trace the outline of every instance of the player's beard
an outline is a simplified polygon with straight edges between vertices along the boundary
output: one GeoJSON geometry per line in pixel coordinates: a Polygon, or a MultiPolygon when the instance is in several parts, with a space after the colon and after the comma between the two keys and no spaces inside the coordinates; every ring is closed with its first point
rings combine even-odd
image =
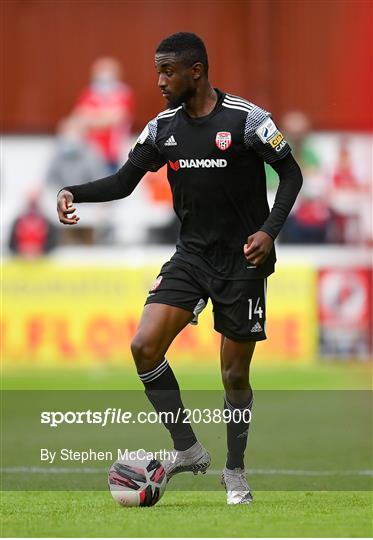
{"type": "Polygon", "coordinates": [[[184,91],[178,96],[173,96],[167,99],[167,104],[168,108],[176,108],[180,106],[188,100],[194,93],[194,89],[189,88],[184,91]]]}

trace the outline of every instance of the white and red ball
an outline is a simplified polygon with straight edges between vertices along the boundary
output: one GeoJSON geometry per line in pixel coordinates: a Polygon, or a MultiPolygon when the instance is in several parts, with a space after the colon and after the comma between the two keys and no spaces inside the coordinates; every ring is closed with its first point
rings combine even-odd
{"type": "Polygon", "coordinates": [[[127,507],[136,507],[153,506],[160,500],[166,488],[167,480],[165,471],[161,463],[154,459],[149,459],[145,458],[136,460],[118,460],[114,462],[109,471],[108,478],[109,488],[114,499],[121,505],[127,507]]]}

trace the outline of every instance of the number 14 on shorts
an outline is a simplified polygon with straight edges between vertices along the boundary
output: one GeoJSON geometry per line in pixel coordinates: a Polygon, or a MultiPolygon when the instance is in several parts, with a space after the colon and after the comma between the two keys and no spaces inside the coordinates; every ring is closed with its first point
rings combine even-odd
{"type": "Polygon", "coordinates": [[[255,307],[253,309],[255,299],[249,298],[248,301],[248,319],[251,320],[253,319],[253,315],[257,315],[261,320],[263,317],[263,310],[260,306],[261,300],[261,296],[256,299],[255,307]]]}

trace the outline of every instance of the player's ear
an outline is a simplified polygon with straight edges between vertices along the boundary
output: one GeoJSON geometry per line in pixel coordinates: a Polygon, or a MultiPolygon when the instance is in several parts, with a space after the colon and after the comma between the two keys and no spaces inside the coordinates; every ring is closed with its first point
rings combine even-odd
{"type": "Polygon", "coordinates": [[[192,67],[192,74],[193,80],[199,80],[202,76],[204,72],[204,68],[202,63],[198,62],[196,62],[192,67]]]}

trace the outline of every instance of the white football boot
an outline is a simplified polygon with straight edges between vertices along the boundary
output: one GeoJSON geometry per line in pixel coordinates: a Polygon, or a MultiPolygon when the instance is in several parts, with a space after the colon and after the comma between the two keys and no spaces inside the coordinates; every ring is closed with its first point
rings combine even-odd
{"type": "Polygon", "coordinates": [[[221,480],[222,485],[225,487],[227,494],[227,504],[231,505],[236,504],[249,504],[253,501],[253,497],[251,493],[247,482],[245,470],[240,468],[236,468],[232,470],[225,468],[223,470],[221,480]]]}
{"type": "Polygon", "coordinates": [[[209,454],[205,448],[197,441],[193,446],[186,450],[182,451],[173,451],[177,452],[175,460],[171,460],[163,461],[162,464],[166,472],[167,477],[167,481],[176,474],[189,471],[196,475],[199,473],[205,474],[211,463],[211,459],[209,454]]]}

